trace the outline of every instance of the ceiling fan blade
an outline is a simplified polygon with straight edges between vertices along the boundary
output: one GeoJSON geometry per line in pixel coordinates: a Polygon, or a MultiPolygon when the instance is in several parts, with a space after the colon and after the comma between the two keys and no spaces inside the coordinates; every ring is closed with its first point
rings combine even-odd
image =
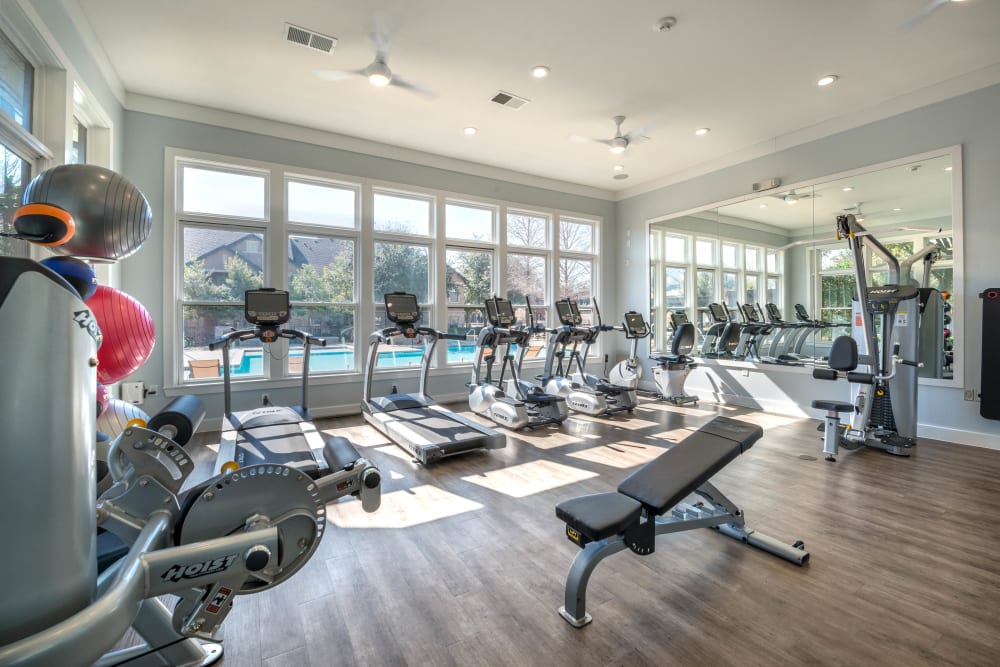
{"type": "Polygon", "coordinates": [[[387,14],[383,12],[378,12],[373,17],[372,32],[369,34],[376,57],[378,61],[385,62],[389,52],[389,48],[390,20],[387,14]]]}
{"type": "Polygon", "coordinates": [[[606,139],[600,139],[578,135],[572,135],[568,138],[573,142],[580,143],[600,143],[606,145],[610,145],[612,142],[612,140],[606,139]]]}
{"type": "Polygon", "coordinates": [[[354,70],[350,71],[336,70],[325,70],[317,69],[313,71],[314,75],[325,81],[339,81],[347,79],[357,75],[362,75],[364,70],[354,70]]]}
{"type": "Polygon", "coordinates": [[[656,120],[640,127],[632,130],[623,136],[631,143],[641,143],[650,139],[650,137],[646,134],[663,123],[661,120],[656,120]]]}
{"type": "Polygon", "coordinates": [[[925,8],[903,23],[901,27],[905,30],[909,30],[915,27],[931,16],[937,10],[952,0],[932,0],[925,8]]]}
{"type": "Polygon", "coordinates": [[[424,87],[398,76],[394,74],[390,82],[390,85],[400,87],[415,93],[427,100],[432,100],[438,97],[436,93],[424,87]]]}

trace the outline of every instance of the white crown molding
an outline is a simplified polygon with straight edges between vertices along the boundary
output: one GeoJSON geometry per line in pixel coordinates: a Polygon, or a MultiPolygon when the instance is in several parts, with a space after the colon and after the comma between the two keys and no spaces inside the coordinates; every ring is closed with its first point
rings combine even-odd
{"type": "Polygon", "coordinates": [[[869,107],[857,109],[820,123],[786,133],[712,160],[701,163],[667,176],[649,181],[617,192],[616,201],[620,201],[672,185],[839,133],[1000,83],[1000,63],[995,63],[975,71],[899,96],[869,107]]]}
{"type": "Polygon", "coordinates": [[[87,18],[76,0],[64,0],[63,5],[70,20],[89,54],[98,68],[105,82],[118,102],[124,107],[127,94],[126,90],[118,74],[102,46],[87,18]]]}
{"type": "Polygon", "coordinates": [[[608,201],[615,201],[615,194],[611,191],[506,169],[316,129],[233,112],[129,92],[126,97],[125,109],[133,111],[232,129],[395,160],[543,189],[608,201]]]}

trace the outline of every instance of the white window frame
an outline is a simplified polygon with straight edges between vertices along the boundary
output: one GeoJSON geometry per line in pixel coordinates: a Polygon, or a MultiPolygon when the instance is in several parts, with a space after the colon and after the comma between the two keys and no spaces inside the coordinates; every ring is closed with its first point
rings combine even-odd
{"type": "MultiPolygon", "coordinates": [[[[446,328],[448,304],[444,276],[447,248],[489,251],[493,253],[493,292],[506,295],[506,259],[508,252],[544,257],[548,278],[545,288],[547,321],[551,322],[553,303],[559,297],[558,264],[559,256],[587,258],[593,261],[592,294],[600,299],[597,287],[601,285],[603,219],[590,214],[479,197],[457,193],[280,164],[168,147],[165,152],[164,199],[164,266],[164,375],[167,393],[172,395],[183,392],[210,393],[216,381],[196,385],[183,379],[181,349],[179,300],[183,261],[179,222],[225,224],[266,229],[265,237],[268,286],[284,288],[288,280],[286,254],[289,234],[355,239],[355,370],[316,373],[315,385],[357,382],[364,370],[369,328],[374,328],[376,304],[374,297],[374,242],[383,241],[429,247],[429,302],[425,306],[424,323],[439,328],[446,328]],[[180,212],[179,165],[183,163],[219,168],[268,173],[267,220],[195,215],[180,212]],[[356,189],[356,228],[287,222],[287,180],[293,180],[356,189]],[[430,229],[427,235],[374,231],[374,193],[430,200],[430,229]],[[446,204],[487,208],[494,211],[493,242],[446,238],[446,204]],[[544,217],[547,221],[545,249],[507,245],[507,213],[544,217]],[[593,253],[560,252],[554,226],[560,218],[593,224],[593,253]]],[[[301,381],[300,376],[288,374],[282,358],[271,363],[270,372],[241,382],[267,382],[269,387],[293,387],[301,381]]],[[[462,375],[468,372],[468,363],[448,364],[446,346],[440,345],[432,364],[444,375],[462,375]]],[[[380,368],[375,374],[416,375],[417,368],[380,368]]],[[[534,359],[525,365],[537,365],[544,362],[534,359]]]]}

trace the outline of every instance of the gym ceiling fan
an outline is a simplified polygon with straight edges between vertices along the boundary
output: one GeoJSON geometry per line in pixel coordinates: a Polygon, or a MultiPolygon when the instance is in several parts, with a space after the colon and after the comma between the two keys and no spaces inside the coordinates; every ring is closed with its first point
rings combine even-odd
{"type": "Polygon", "coordinates": [[[786,204],[793,205],[803,200],[822,197],[822,195],[811,193],[796,193],[794,189],[789,192],[775,195],[769,195],[772,197],[784,201],[786,204]]]}
{"type": "Polygon", "coordinates": [[[369,36],[374,52],[374,60],[364,68],[353,70],[314,70],[314,74],[319,78],[328,81],[340,81],[356,76],[366,77],[370,83],[377,87],[395,86],[415,93],[428,100],[436,98],[436,93],[410,80],[401,77],[390,69],[388,65],[389,41],[389,21],[385,15],[377,14],[374,20],[374,27],[369,36]]]}
{"type": "Polygon", "coordinates": [[[619,115],[612,118],[616,126],[616,133],[614,137],[610,139],[601,139],[581,136],[579,135],[571,135],[570,140],[577,142],[591,142],[600,143],[608,146],[611,153],[618,154],[624,153],[626,149],[633,145],[638,145],[650,140],[650,137],[644,135],[644,133],[653,127],[653,124],[649,124],[631,131],[623,135],[621,127],[626,118],[624,115],[619,115]]]}

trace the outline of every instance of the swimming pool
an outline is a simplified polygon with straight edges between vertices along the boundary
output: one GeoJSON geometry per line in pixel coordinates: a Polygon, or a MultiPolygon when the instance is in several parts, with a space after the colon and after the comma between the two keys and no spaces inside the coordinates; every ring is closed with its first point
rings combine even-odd
{"type": "MultiPolygon", "coordinates": [[[[310,373],[320,372],[355,370],[353,349],[313,349],[310,356],[310,373]]],[[[419,349],[395,351],[393,350],[379,351],[377,368],[412,367],[420,365],[423,352],[419,349]]],[[[256,348],[245,349],[240,365],[230,367],[233,375],[262,375],[263,350],[256,348]]],[[[447,352],[447,363],[471,363],[474,359],[476,345],[462,344],[449,346],[447,352]]],[[[293,358],[301,358],[301,351],[293,350],[290,355],[293,358]]]]}

